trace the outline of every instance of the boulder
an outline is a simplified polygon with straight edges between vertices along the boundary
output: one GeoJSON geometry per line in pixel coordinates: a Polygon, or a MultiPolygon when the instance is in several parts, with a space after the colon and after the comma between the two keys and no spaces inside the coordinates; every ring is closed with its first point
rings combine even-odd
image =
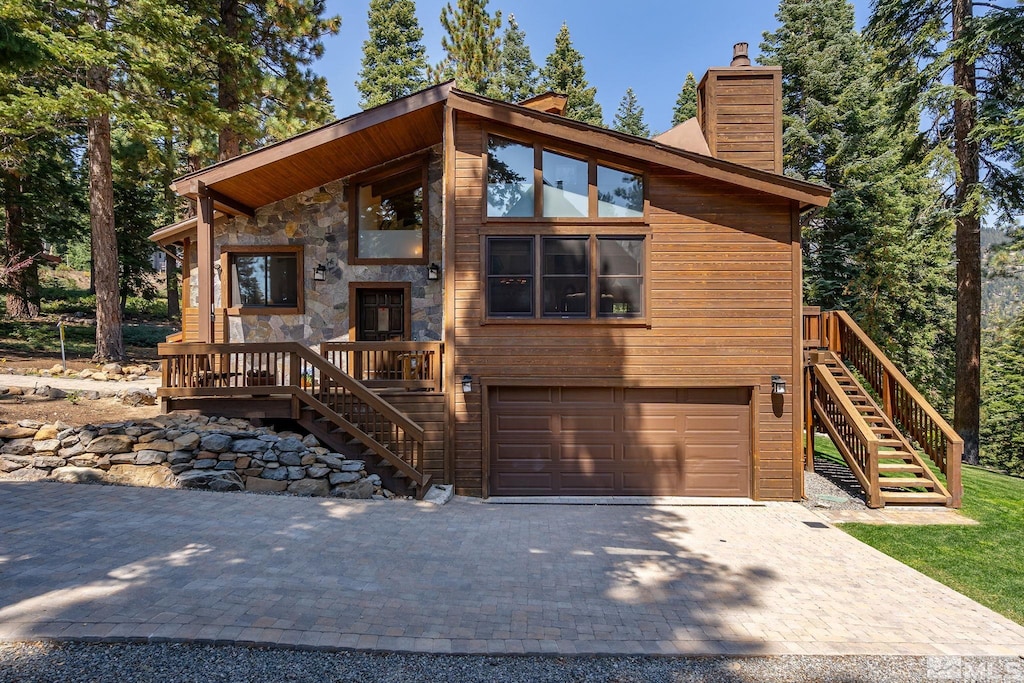
{"type": "Polygon", "coordinates": [[[304,451],[306,448],[300,439],[293,437],[286,437],[277,441],[276,448],[279,452],[293,452],[304,451]]]}
{"type": "Polygon", "coordinates": [[[201,439],[199,435],[195,432],[186,432],[173,440],[174,450],[193,450],[199,446],[201,439]]]}
{"type": "Polygon", "coordinates": [[[245,490],[253,492],[271,492],[275,493],[282,492],[288,489],[289,484],[285,481],[277,481],[253,477],[247,477],[245,484],[245,490]]]}
{"type": "Polygon", "coordinates": [[[101,369],[103,373],[114,374],[122,374],[123,369],[121,365],[117,363],[112,362],[103,365],[101,369]]]}
{"type": "Polygon", "coordinates": [[[160,451],[164,453],[169,453],[176,450],[175,445],[173,442],[166,440],[155,440],[140,446],[136,446],[136,450],[144,450],[142,449],[160,451]]]}
{"type": "Polygon", "coordinates": [[[101,398],[100,392],[93,390],[86,390],[79,393],[81,397],[87,400],[97,400],[101,398]]]}
{"type": "Polygon", "coordinates": [[[79,467],[95,467],[99,459],[98,456],[91,454],[86,454],[82,455],[78,455],[71,457],[60,455],[60,457],[64,457],[70,464],[79,467]]]}
{"type": "Polygon", "coordinates": [[[85,447],[79,443],[69,445],[65,448],[61,448],[58,452],[59,457],[68,458],[76,457],[85,452],[85,447]]]}
{"type": "Polygon", "coordinates": [[[359,472],[365,468],[365,462],[361,460],[348,460],[343,462],[340,468],[343,472],[359,472]]]}
{"type": "Polygon", "coordinates": [[[50,471],[46,470],[36,469],[32,467],[25,467],[5,474],[4,478],[8,480],[23,481],[41,481],[47,479],[50,471]]]}
{"type": "Polygon", "coordinates": [[[231,447],[231,438],[229,434],[224,434],[213,432],[204,436],[200,441],[200,448],[211,453],[222,453],[231,447]]]}
{"type": "Polygon", "coordinates": [[[90,369],[84,369],[78,373],[78,377],[82,379],[87,379],[91,377],[94,373],[94,371],[90,369]]]}
{"type": "Polygon", "coordinates": [[[20,396],[24,394],[24,390],[20,387],[7,387],[5,393],[6,395],[13,396],[20,396]]]}
{"type": "Polygon", "coordinates": [[[27,455],[35,453],[34,442],[31,438],[19,438],[7,442],[0,449],[0,453],[15,455],[27,455]]]}
{"type": "Polygon", "coordinates": [[[54,437],[50,439],[40,440],[34,440],[33,445],[35,452],[56,452],[60,447],[60,441],[54,437]]]}
{"type": "Polygon", "coordinates": [[[177,479],[168,468],[158,465],[147,465],[113,464],[107,472],[105,477],[108,482],[122,485],[148,487],[169,488],[177,488],[177,479]]]}
{"type": "Polygon", "coordinates": [[[145,405],[151,406],[156,404],[157,396],[153,393],[143,389],[134,389],[124,393],[119,399],[122,404],[134,407],[145,405]]]}
{"type": "Polygon", "coordinates": [[[357,472],[332,472],[329,476],[329,481],[331,485],[346,484],[358,481],[363,477],[357,472]]]}
{"type": "Polygon", "coordinates": [[[167,464],[174,465],[186,463],[193,459],[192,453],[188,451],[173,451],[167,455],[167,464]]]}
{"type": "MultiPolygon", "coordinates": [[[[306,474],[305,468],[301,467],[287,467],[288,477],[291,480],[297,480],[305,478],[306,474]]],[[[284,467],[279,469],[285,469],[284,467]]]]}
{"type": "Polygon", "coordinates": [[[311,434],[308,434],[302,437],[302,444],[308,448],[312,448],[319,447],[319,442],[316,437],[311,434]]]}
{"type": "Polygon", "coordinates": [[[330,487],[326,481],[322,479],[302,479],[291,483],[287,488],[288,493],[301,496],[325,497],[329,495],[330,491],[330,487]]]}
{"type": "Polygon", "coordinates": [[[60,364],[54,364],[49,370],[51,374],[57,375],[58,374],[63,374],[64,370],[63,366],[60,364]]]}
{"type": "Polygon", "coordinates": [[[65,483],[80,483],[103,484],[107,483],[105,473],[101,470],[89,467],[73,466],[56,467],[50,474],[48,478],[54,481],[65,483]]]}
{"type": "Polygon", "coordinates": [[[272,469],[270,468],[265,468],[261,474],[261,478],[276,481],[284,481],[288,480],[288,472],[287,468],[279,468],[281,467],[272,469]]]}
{"type": "Polygon", "coordinates": [[[159,464],[163,463],[166,459],[167,454],[162,451],[146,449],[135,453],[135,463],[139,465],[146,465],[159,464]]]}
{"type": "Polygon", "coordinates": [[[244,491],[244,485],[241,479],[234,471],[214,470],[198,471],[194,470],[189,472],[183,472],[177,476],[178,484],[184,488],[199,489],[205,489],[215,491],[244,491]]]}
{"type": "Polygon", "coordinates": [[[45,387],[45,394],[48,398],[57,400],[67,398],[68,396],[67,392],[58,388],[54,387],[45,387]]]}
{"type": "Polygon", "coordinates": [[[435,484],[430,486],[423,498],[424,501],[437,505],[443,505],[449,502],[453,496],[453,485],[435,484]]]}
{"type": "Polygon", "coordinates": [[[135,453],[120,453],[109,456],[109,461],[113,464],[135,464],[135,453]]]}
{"type": "Polygon", "coordinates": [[[236,469],[233,461],[219,461],[214,468],[216,470],[232,470],[236,469]]]}
{"type": "Polygon", "coordinates": [[[23,455],[2,455],[0,458],[0,472],[9,472],[31,466],[34,457],[23,455]]]}
{"type": "Polygon", "coordinates": [[[57,426],[52,425],[45,425],[39,429],[34,436],[34,439],[38,441],[54,439],[59,439],[57,426]]]}
{"type": "Polygon", "coordinates": [[[0,438],[5,439],[12,439],[33,438],[38,430],[34,428],[19,426],[21,425],[4,425],[0,427],[0,438]]]}
{"type": "Polygon", "coordinates": [[[33,467],[40,469],[52,469],[66,465],[66,461],[64,459],[53,456],[38,456],[33,459],[33,467]]]}
{"type": "Polygon", "coordinates": [[[163,429],[157,429],[141,434],[138,438],[138,443],[145,443],[166,438],[167,431],[163,429]]]}
{"type": "Polygon", "coordinates": [[[301,458],[298,453],[290,451],[280,452],[278,456],[278,460],[282,465],[289,466],[293,466],[297,467],[302,465],[301,458]]]}
{"type": "Polygon", "coordinates": [[[316,456],[316,461],[321,463],[333,469],[341,470],[343,465],[344,459],[334,454],[324,454],[316,456]]]}
{"type": "Polygon", "coordinates": [[[214,459],[205,458],[201,459],[197,459],[193,464],[193,468],[198,470],[202,470],[211,469],[215,467],[218,461],[214,459]]]}
{"type": "Polygon", "coordinates": [[[357,482],[349,484],[341,484],[333,487],[330,491],[330,497],[346,499],[361,499],[366,500],[371,498],[374,492],[374,486],[366,480],[362,480],[357,482]]]}
{"type": "Polygon", "coordinates": [[[107,373],[101,372],[95,372],[90,375],[90,379],[96,381],[100,381],[104,382],[108,381],[108,377],[107,373]]]}
{"type": "Polygon", "coordinates": [[[330,468],[323,466],[311,466],[307,468],[307,475],[312,478],[322,478],[327,476],[331,472],[330,468]]]}
{"type": "Polygon", "coordinates": [[[86,448],[87,452],[101,454],[123,453],[132,451],[134,444],[134,439],[126,435],[108,434],[103,436],[99,436],[89,442],[86,448]]]}

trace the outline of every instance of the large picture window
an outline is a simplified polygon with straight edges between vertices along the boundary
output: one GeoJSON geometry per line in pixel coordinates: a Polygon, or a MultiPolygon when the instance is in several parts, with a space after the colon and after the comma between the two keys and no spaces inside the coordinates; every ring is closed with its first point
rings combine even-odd
{"type": "Polygon", "coordinates": [[[222,251],[227,270],[226,287],[228,308],[239,311],[255,309],[272,309],[278,313],[286,311],[300,312],[302,303],[301,247],[226,247],[222,251]]]}
{"type": "Polygon", "coordinates": [[[354,180],[350,210],[353,217],[350,228],[351,263],[382,262],[400,264],[418,264],[427,262],[427,200],[425,163],[415,163],[386,171],[373,177],[354,180]]]}
{"type": "Polygon", "coordinates": [[[554,218],[643,220],[645,213],[645,181],[642,173],[614,167],[593,157],[579,157],[545,148],[539,144],[527,144],[492,134],[487,136],[487,167],[486,216],[490,219],[554,218]],[[539,183],[541,187],[539,195],[535,186],[539,183]]]}
{"type": "Polygon", "coordinates": [[[486,259],[486,310],[488,318],[606,319],[617,318],[639,318],[645,316],[645,237],[612,237],[583,235],[579,236],[543,236],[489,237],[485,239],[486,259]]]}

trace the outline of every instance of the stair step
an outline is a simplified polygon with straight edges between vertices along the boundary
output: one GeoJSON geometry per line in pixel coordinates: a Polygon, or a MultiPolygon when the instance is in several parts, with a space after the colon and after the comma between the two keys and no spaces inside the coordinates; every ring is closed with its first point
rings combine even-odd
{"type": "Polygon", "coordinates": [[[937,504],[946,505],[948,501],[946,496],[940,493],[932,492],[902,492],[882,491],[881,496],[882,500],[887,503],[902,504],[937,504]]]}
{"type": "Polygon", "coordinates": [[[906,463],[879,463],[878,468],[879,473],[924,473],[924,468],[917,464],[904,462],[906,463]]]}
{"type": "Polygon", "coordinates": [[[880,439],[880,446],[902,447],[904,445],[902,440],[896,439],[880,439]]]}
{"type": "Polygon", "coordinates": [[[932,480],[921,477],[879,477],[879,485],[883,487],[914,488],[923,488],[934,489],[936,486],[932,480]]]}

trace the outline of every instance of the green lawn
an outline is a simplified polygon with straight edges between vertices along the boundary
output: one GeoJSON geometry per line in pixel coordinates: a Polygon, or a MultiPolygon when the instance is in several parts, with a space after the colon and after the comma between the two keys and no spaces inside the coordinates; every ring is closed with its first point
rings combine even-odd
{"type": "MultiPolygon", "coordinates": [[[[60,358],[60,340],[58,328],[54,320],[41,319],[29,321],[19,320],[0,320],[0,357],[9,354],[22,357],[60,358]]],[[[156,344],[162,341],[176,329],[171,324],[126,324],[123,328],[123,335],[128,355],[133,358],[154,358],[156,344]]],[[[89,359],[95,351],[95,327],[83,325],[66,325],[65,330],[65,349],[69,359],[89,359]]]]}
{"type": "MultiPolygon", "coordinates": [[[[841,528],[853,536],[1019,623],[1024,624],[1024,480],[964,465],[962,474],[964,489],[962,513],[981,522],[976,526],[883,526],[845,523],[841,528]]],[[[827,439],[817,438],[816,454],[830,459],[841,458],[827,439]]]]}

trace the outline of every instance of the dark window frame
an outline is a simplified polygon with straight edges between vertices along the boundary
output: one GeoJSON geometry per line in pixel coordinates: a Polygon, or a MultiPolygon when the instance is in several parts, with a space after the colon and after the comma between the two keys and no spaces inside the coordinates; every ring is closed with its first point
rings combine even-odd
{"type": "Polygon", "coordinates": [[[484,223],[570,223],[586,225],[599,224],[646,224],[650,222],[649,177],[647,172],[608,157],[598,155],[584,149],[555,144],[547,144],[539,140],[529,141],[503,131],[487,129],[483,131],[482,149],[483,179],[481,216],[484,223]],[[534,207],[532,216],[498,216],[489,214],[489,189],[490,141],[491,137],[501,138],[517,144],[534,148],[534,177],[533,181],[534,207]],[[585,162],[588,169],[588,216],[544,216],[543,195],[543,155],[544,151],[585,162]],[[642,210],[639,216],[599,216],[598,181],[598,166],[638,176],[643,184],[642,210]]]}
{"type": "Polygon", "coordinates": [[[429,169],[429,154],[417,154],[412,158],[355,176],[349,182],[348,215],[349,249],[348,262],[353,265],[426,265],[429,261],[430,202],[428,173],[429,169]],[[359,255],[359,196],[361,187],[390,178],[407,174],[421,168],[422,216],[422,237],[421,256],[413,258],[372,257],[359,255]]]}
{"type": "Polygon", "coordinates": [[[272,315],[301,314],[304,310],[304,297],[305,281],[303,251],[302,245],[226,245],[220,249],[221,269],[221,300],[228,314],[235,315],[257,314],[272,315]],[[280,305],[270,304],[261,306],[241,305],[233,301],[235,285],[233,274],[235,258],[255,256],[271,257],[275,256],[295,259],[296,300],[294,305],[280,305]]]}
{"type": "Polygon", "coordinates": [[[633,234],[572,232],[563,234],[559,232],[539,234],[494,234],[481,236],[481,254],[482,324],[508,322],[588,324],[622,324],[650,327],[650,234],[633,234]],[[564,240],[569,239],[586,240],[587,286],[586,290],[587,310],[585,314],[545,312],[545,279],[561,275],[545,273],[544,264],[544,244],[546,240],[564,240]],[[521,276],[531,278],[531,312],[518,314],[493,312],[490,293],[492,279],[505,276],[491,274],[491,243],[504,240],[531,241],[532,270],[530,274],[521,276]],[[642,246],[642,253],[638,264],[640,271],[638,275],[601,275],[601,258],[600,243],[604,240],[620,240],[639,241],[642,246]],[[600,308],[602,278],[621,278],[639,280],[640,311],[628,313],[601,313],[600,308]]]}

